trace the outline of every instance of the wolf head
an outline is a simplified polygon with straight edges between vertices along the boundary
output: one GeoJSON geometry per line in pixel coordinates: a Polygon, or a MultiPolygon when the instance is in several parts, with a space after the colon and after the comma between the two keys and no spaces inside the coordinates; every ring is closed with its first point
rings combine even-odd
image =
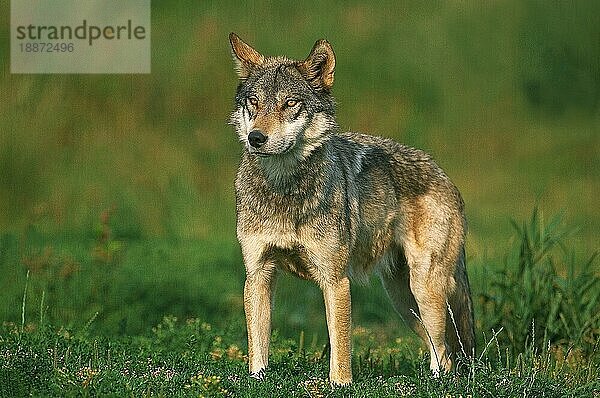
{"type": "Polygon", "coordinates": [[[249,154],[264,158],[291,157],[297,159],[305,158],[324,142],[332,130],[336,128],[334,116],[334,102],[330,92],[334,80],[335,58],[331,45],[325,40],[317,41],[307,58],[301,62],[283,57],[266,57],[241,40],[235,33],[229,35],[233,57],[240,80],[235,99],[235,108],[231,116],[231,122],[249,154]]]}

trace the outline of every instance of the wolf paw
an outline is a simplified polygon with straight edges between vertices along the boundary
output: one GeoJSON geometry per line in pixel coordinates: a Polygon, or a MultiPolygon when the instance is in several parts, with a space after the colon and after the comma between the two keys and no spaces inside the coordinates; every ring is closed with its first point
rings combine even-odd
{"type": "Polygon", "coordinates": [[[332,388],[337,388],[349,386],[352,384],[352,380],[344,381],[338,381],[330,380],[330,384],[332,388]]]}
{"type": "Polygon", "coordinates": [[[265,379],[266,372],[264,368],[258,371],[250,373],[250,377],[261,381],[265,379]]]}

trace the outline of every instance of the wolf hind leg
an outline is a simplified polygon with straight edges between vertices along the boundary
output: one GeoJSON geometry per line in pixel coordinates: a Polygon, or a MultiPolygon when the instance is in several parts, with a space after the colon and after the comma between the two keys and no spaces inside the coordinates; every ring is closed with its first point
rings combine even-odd
{"type": "Polygon", "coordinates": [[[409,269],[403,253],[399,250],[393,253],[394,263],[390,269],[379,273],[379,277],[386,292],[394,308],[407,326],[408,326],[429,345],[426,331],[415,315],[419,316],[419,309],[415,298],[410,289],[409,269]]]}
{"type": "Polygon", "coordinates": [[[397,250],[394,257],[395,263],[388,272],[380,272],[380,279],[395,309],[403,319],[421,338],[426,344],[430,353],[430,368],[434,374],[439,374],[440,368],[450,370],[452,364],[449,355],[449,351],[445,341],[446,323],[446,297],[444,293],[444,289],[437,286],[427,286],[428,273],[421,270],[430,268],[425,264],[415,264],[411,267],[402,250],[397,250]]]}

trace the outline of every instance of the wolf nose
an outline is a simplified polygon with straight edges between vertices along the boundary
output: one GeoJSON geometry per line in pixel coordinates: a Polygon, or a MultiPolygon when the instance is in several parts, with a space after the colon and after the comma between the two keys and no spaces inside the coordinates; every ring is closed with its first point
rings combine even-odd
{"type": "Polygon", "coordinates": [[[263,133],[258,130],[254,130],[250,132],[248,136],[248,140],[251,146],[255,148],[259,148],[260,147],[267,141],[267,137],[263,133]]]}

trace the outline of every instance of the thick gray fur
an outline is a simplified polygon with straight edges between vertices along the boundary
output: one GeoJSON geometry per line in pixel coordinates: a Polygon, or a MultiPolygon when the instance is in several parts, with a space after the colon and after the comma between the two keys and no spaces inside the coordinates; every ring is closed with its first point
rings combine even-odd
{"type": "Polygon", "coordinates": [[[249,337],[250,371],[262,373],[267,365],[273,285],[277,269],[283,269],[315,282],[323,289],[332,351],[329,376],[333,384],[351,383],[350,357],[350,302],[348,278],[364,281],[372,270],[378,274],[394,306],[402,317],[423,339],[430,349],[432,371],[449,370],[458,354],[472,355],[474,348],[473,311],[465,265],[464,243],[466,227],[463,202],[460,193],[440,167],[423,151],[402,145],[390,139],[352,132],[341,133],[337,124],[331,88],[336,59],[328,42],[319,40],[306,60],[296,61],[281,57],[264,57],[234,35],[230,37],[240,79],[231,120],[244,149],[236,179],[237,231],[246,267],[245,304],[249,337]],[[259,148],[252,147],[248,139],[250,131],[260,131],[268,140],[259,148]],[[449,305],[456,324],[455,328],[447,310],[449,305]]]}

